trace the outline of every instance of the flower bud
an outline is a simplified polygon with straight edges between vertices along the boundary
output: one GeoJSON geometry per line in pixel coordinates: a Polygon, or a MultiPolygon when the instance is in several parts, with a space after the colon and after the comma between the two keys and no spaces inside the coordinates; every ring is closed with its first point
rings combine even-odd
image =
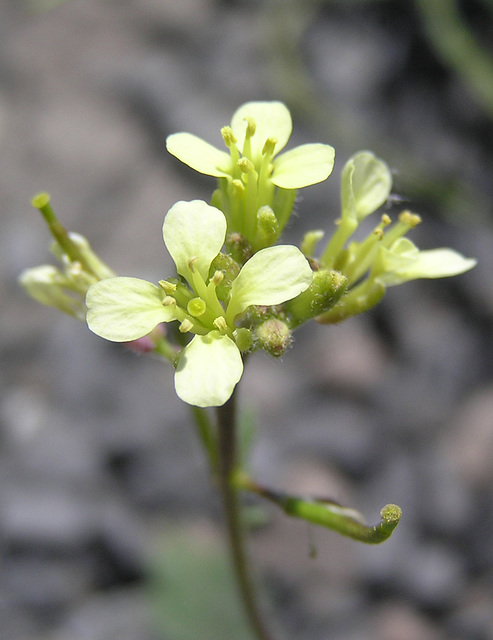
{"type": "Polygon", "coordinates": [[[260,208],[257,213],[257,230],[254,244],[257,250],[273,245],[279,235],[279,223],[271,207],[266,205],[260,208]]]}
{"type": "Polygon", "coordinates": [[[276,318],[271,318],[258,326],[255,331],[258,344],[260,347],[275,357],[279,357],[283,355],[291,343],[291,331],[286,323],[276,318]]]}
{"type": "Polygon", "coordinates": [[[289,316],[291,329],[308,320],[320,315],[327,311],[335,305],[346,291],[347,283],[346,277],[337,271],[322,269],[314,272],[312,284],[303,292],[295,298],[287,303],[285,307],[289,316]]]}
{"type": "Polygon", "coordinates": [[[226,239],[226,247],[234,261],[236,261],[239,265],[243,265],[252,255],[252,248],[250,243],[242,234],[235,232],[229,235],[226,239]]]}
{"type": "Polygon", "coordinates": [[[348,294],[342,297],[337,304],[321,315],[316,317],[316,321],[322,324],[337,323],[351,316],[360,314],[369,310],[379,302],[385,293],[386,289],[385,285],[378,279],[367,279],[361,284],[350,290],[348,294]]]}
{"type": "Polygon", "coordinates": [[[216,286],[216,293],[219,299],[223,301],[226,301],[230,292],[232,283],[237,276],[240,270],[239,264],[229,255],[220,252],[211,263],[211,271],[213,275],[211,279],[216,286]],[[221,273],[222,279],[216,275],[221,273]]]}
{"type": "Polygon", "coordinates": [[[19,278],[19,282],[30,296],[42,304],[56,308],[61,311],[84,321],[85,317],[84,293],[78,292],[71,279],[54,266],[47,265],[37,267],[28,269],[22,272],[19,278]]]}
{"type": "Polygon", "coordinates": [[[252,346],[253,340],[252,332],[249,329],[242,327],[235,329],[234,334],[235,341],[238,348],[241,352],[245,352],[250,350],[252,346]]]}

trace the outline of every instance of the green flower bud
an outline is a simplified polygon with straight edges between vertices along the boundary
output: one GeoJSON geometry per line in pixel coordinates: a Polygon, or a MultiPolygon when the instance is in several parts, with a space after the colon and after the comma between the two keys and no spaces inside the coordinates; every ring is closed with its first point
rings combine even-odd
{"type": "Polygon", "coordinates": [[[255,332],[258,344],[264,350],[276,357],[282,356],[291,344],[291,331],[286,323],[276,318],[271,318],[255,328],[255,332]]]}
{"type": "Polygon", "coordinates": [[[245,328],[239,328],[234,331],[234,336],[236,344],[238,348],[241,352],[245,352],[250,350],[252,346],[253,342],[253,338],[252,333],[249,329],[245,328]]]}
{"type": "Polygon", "coordinates": [[[257,250],[274,244],[279,235],[279,223],[272,209],[267,205],[260,208],[257,213],[257,230],[254,244],[256,245],[257,250]]]}
{"type": "Polygon", "coordinates": [[[293,328],[308,320],[320,315],[332,308],[346,291],[347,283],[347,278],[337,271],[321,270],[314,272],[312,284],[307,289],[292,300],[286,303],[285,308],[289,318],[290,327],[293,328]]]}
{"type": "Polygon", "coordinates": [[[235,232],[230,234],[226,239],[226,248],[235,262],[242,266],[252,255],[252,249],[251,245],[243,235],[235,232]]]}
{"type": "Polygon", "coordinates": [[[367,279],[361,284],[350,290],[348,294],[342,297],[339,302],[326,312],[315,318],[317,322],[324,324],[329,324],[337,323],[351,316],[360,314],[369,310],[379,302],[385,293],[386,287],[379,279],[367,279]]]}
{"type": "Polygon", "coordinates": [[[219,299],[223,301],[226,301],[230,292],[232,283],[237,276],[240,270],[240,265],[229,255],[219,253],[215,259],[211,263],[212,280],[216,286],[216,293],[219,299]],[[220,279],[215,275],[218,273],[222,274],[222,279],[220,279]]]}

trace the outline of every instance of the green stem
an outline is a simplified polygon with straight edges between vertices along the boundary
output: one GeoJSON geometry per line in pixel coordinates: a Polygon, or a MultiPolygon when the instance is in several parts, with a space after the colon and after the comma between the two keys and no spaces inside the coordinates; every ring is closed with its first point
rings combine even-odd
{"type": "Polygon", "coordinates": [[[233,479],[237,458],[237,448],[236,444],[237,434],[236,402],[234,393],[229,401],[217,410],[218,440],[218,466],[219,482],[227,528],[230,549],[235,575],[245,611],[251,626],[258,640],[272,640],[272,636],[268,632],[258,607],[255,589],[249,569],[244,540],[238,492],[233,479]]]}
{"type": "Polygon", "coordinates": [[[369,544],[378,544],[388,539],[398,524],[402,514],[401,508],[393,504],[385,505],[380,512],[381,521],[375,525],[366,525],[362,520],[361,514],[355,510],[326,499],[316,499],[290,495],[261,486],[244,473],[239,472],[236,476],[235,480],[238,487],[252,492],[272,502],[282,509],[287,515],[303,519],[314,524],[326,527],[361,542],[369,544]]]}
{"type": "Polygon", "coordinates": [[[216,474],[218,465],[217,456],[217,443],[213,425],[207,412],[205,409],[195,406],[190,406],[193,415],[199,437],[207,454],[211,472],[216,474]]]}
{"type": "Polygon", "coordinates": [[[49,193],[40,193],[33,197],[32,202],[33,207],[39,210],[43,216],[48,227],[55,240],[68,257],[71,262],[77,262],[81,264],[84,269],[99,279],[98,275],[85,259],[80,249],[70,237],[69,233],[57,218],[51,206],[49,193]]]}

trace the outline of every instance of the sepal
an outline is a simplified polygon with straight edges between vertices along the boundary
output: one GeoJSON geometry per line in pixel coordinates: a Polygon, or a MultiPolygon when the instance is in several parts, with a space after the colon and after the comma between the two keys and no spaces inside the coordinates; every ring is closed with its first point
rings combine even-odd
{"type": "Polygon", "coordinates": [[[290,328],[294,328],[305,322],[322,314],[334,306],[341,298],[345,294],[347,286],[347,278],[337,271],[331,270],[321,269],[313,273],[313,280],[310,286],[303,292],[295,298],[285,304],[285,308],[289,321],[290,328]]]}

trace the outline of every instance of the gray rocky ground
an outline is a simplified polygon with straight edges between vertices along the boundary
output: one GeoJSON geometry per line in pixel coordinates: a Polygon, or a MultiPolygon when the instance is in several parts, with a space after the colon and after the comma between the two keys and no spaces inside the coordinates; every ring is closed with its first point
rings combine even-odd
{"type": "MultiPolygon", "coordinates": [[[[156,615],[156,594],[148,583],[164,556],[163,600],[173,588],[173,564],[219,547],[220,511],[185,408],[173,393],[171,372],[152,359],[138,358],[91,335],[85,327],[33,302],[18,287],[17,278],[22,269],[49,261],[47,232],[28,202],[38,190],[50,190],[54,207],[67,226],[88,236],[94,247],[117,272],[157,281],[172,270],[159,233],[165,212],[177,199],[208,198],[213,181],[195,176],[165,154],[165,135],[183,129],[214,140],[238,104],[251,99],[284,99],[295,115],[294,143],[319,140],[336,146],[337,168],[328,183],[306,190],[288,234],[295,243],[306,229],[327,226],[337,215],[338,175],[346,158],[360,148],[372,148],[396,169],[396,192],[426,219],[414,237],[422,247],[449,245],[480,260],[476,270],[452,281],[412,283],[389,292],[378,310],[334,328],[314,326],[301,330],[292,350],[279,363],[258,355],[250,363],[242,394],[243,405],[254,409],[260,429],[252,464],[259,478],[275,486],[333,496],[360,509],[372,521],[385,502],[398,502],[405,514],[391,541],[370,549],[326,531],[312,531],[267,509],[264,524],[252,532],[252,556],[285,639],[307,640],[487,640],[493,636],[493,512],[492,245],[492,120],[463,82],[436,59],[414,6],[409,2],[313,3],[193,0],[68,0],[64,3],[6,0],[0,4],[0,180],[1,201],[0,468],[2,575],[0,583],[0,638],[7,640],[98,640],[221,639],[223,614],[220,609],[213,626],[192,635],[192,608],[183,610],[184,629],[156,615]],[[318,549],[317,559],[308,558],[311,536],[318,549]]],[[[491,17],[478,1],[478,14],[468,16],[483,36],[492,30],[491,17]]],[[[225,594],[206,571],[197,591],[225,594]]],[[[190,570],[190,591],[201,575],[190,570]]]]}

